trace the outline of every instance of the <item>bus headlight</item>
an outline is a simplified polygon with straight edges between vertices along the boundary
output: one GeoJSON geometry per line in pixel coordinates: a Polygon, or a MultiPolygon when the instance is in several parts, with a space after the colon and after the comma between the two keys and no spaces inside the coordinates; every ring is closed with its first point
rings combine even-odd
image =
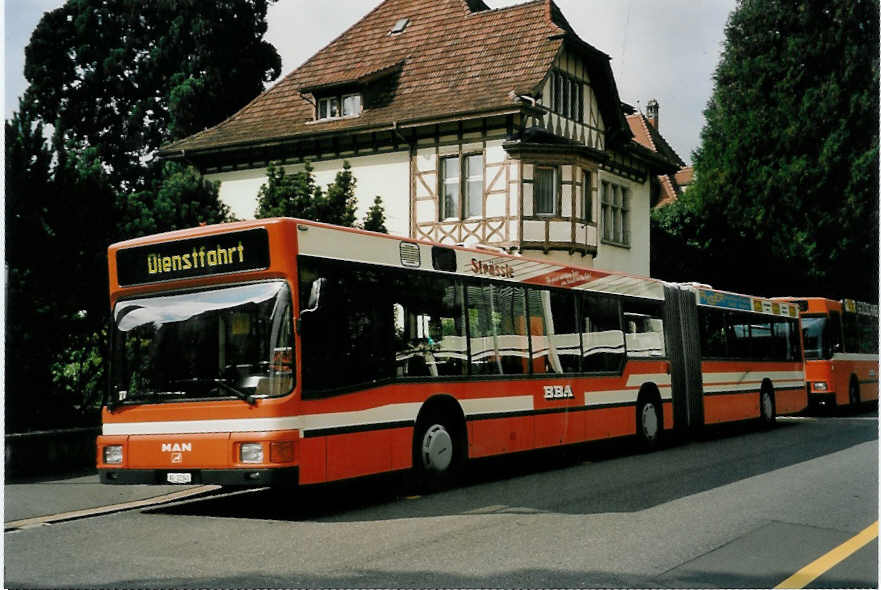
{"type": "Polygon", "coordinates": [[[813,382],[813,390],[819,392],[824,392],[828,390],[828,387],[826,382],[819,381],[821,382],[813,382]]]}
{"type": "Polygon", "coordinates": [[[240,447],[240,461],[243,463],[262,463],[264,460],[263,443],[242,443],[240,447]]]}
{"type": "Polygon", "coordinates": [[[122,464],[123,460],[123,447],[120,445],[110,445],[103,448],[103,460],[105,464],[122,464]]]}

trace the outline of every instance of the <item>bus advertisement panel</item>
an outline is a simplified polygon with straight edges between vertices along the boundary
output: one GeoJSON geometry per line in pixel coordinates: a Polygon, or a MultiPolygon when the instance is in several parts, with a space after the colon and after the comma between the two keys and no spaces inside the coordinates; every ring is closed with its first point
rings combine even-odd
{"type": "Polygon", "coordinates": [[[637,437],[645,448],[654,448],[665,434],[687,435],[709,423],[758,419],[770,425],[777,414],[801,411],[806,405],[797,305],[587,268],[575,268],[489,250],[454,247],[292,219],[270,219],[197,228],[124,242],[109,247],[112,365],[97,459],[103,483],[213,483],[248,486],[312,484],[411,468],[420,481],[430,487],[449,482],[469,459],[616,437],[637,437]]]}

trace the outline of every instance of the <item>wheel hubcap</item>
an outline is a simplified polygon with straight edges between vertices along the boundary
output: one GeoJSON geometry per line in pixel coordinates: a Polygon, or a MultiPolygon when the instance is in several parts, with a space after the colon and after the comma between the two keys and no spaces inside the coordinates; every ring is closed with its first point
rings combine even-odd
{"type": "Polygon", "coordinates": [[[642,428],[644,436],[648,440],[652,440],[657,436],[658,428],[658,419],[654,404],[646,404],[642,410],[642,428]]]}
{"type": "Polygon", "coordinates": [[[427,469],[435,471],[443,471],[447,469],[452,461],[453,450],[452,439],[446,430],[442,425],[436,424],[428,428],[423,438],[422,445],[422,454],[423,466],[427,469]]]}

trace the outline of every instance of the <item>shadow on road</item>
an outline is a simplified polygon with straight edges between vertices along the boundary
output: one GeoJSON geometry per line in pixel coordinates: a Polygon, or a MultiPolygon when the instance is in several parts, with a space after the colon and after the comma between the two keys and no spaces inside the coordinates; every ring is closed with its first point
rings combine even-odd
{"type": "Polygon", "coordinates": [[[634,512],[827,455],[877,439],[877,413],[869,410],[842,418],[824,419],[807,418],[783,421],[771,430],[762,430],[753,425],[736,424],[710,429],[696,442],[675,443],[655,453],[639,453],[631,441],[612,441],[472,462],[459,487],[422,497],[408,496],[406,474],[394,474],[291,490],[243,490],[149,510],[145,513],[297,521],[351,522],[473,514],[524,513],[588,514],[634,512]]]}

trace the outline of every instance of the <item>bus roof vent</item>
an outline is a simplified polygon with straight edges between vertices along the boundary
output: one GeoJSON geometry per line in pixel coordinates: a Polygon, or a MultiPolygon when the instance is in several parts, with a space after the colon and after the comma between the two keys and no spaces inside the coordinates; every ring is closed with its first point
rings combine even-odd
{"type": "Polygon", "coordinates": [[[401,264],[406,267],[417,267],[421,266],[421,262],[420,249],[418,244],[407,242],[400,242],[400,254],[401,264]]]}

